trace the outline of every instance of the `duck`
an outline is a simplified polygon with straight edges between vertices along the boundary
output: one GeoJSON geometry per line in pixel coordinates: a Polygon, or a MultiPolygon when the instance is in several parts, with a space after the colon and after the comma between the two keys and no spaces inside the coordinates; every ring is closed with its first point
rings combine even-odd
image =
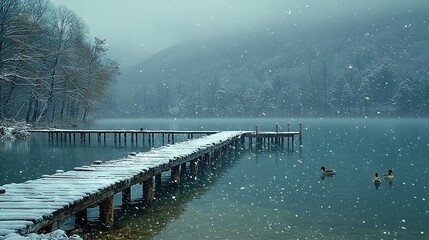
{"type": "Polygon", "coordinates": [[[326,170],[326,169],[323,165],[320,169],[322,174],[325,175],[335,175],[336,173],[337,172],[333,169],[330,169],[326,170]]]}
{"type": "Polygon", "coordinates": [[[389,180],[390,181],[394,179],[394,177],[392,169],[389,169],[387,174],[384,174],[384,178],[385,180],[389,180]]]}
{"type": "Polygon", "coordinates": [[[380,184],[381,182],[381,180],[378,174],[379,173],[375,173],[375,175],[373,179],[373,183],[376,184],[380,184]]]}

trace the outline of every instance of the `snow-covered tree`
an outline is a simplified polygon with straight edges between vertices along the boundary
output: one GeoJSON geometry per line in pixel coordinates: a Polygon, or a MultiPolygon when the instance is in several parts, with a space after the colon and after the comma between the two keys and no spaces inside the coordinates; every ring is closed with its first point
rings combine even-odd
{"type": "Polygon", "coordinates": [[[367,114],[370,107],[373,102],[373,95],[371,90],[370,83],[367,77],[365,77],[361,79],[361,82],[359,88],[357,92],[357,103],[359,107],[361,113],[363,113],[367,114]]]}
{"type": "Polygon", "coordinates": [[[343,85],[343,87],[341,97],[341,101],[345,111],[348,113],[352,112],[351,111],[353,100],[353,93],[351,85],[347,82],[343,85]]]}

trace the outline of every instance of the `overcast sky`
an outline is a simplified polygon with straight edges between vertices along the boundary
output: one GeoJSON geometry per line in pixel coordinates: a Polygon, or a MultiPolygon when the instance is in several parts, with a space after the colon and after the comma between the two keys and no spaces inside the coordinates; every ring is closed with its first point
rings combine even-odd
{"type": "Polygon", "coordinates": [[[420,2],[425,0],[368,0],[366,5],[363,1],[347,0],[212,0],[50,0],[57,5],[63,5],[72,10],[84,20],[88,27],[91,37],[105,38],[108,42],[112,58],[118,61],[122,67],[132,66],[162,49],[194,39],[209,38],[225,34],[277,27],[282,25],[299,27],[309,22],[338,21],[342,19],[361,17],[383,11],[387,11],[394,6],[393,2],[405,6],[410,4],[414,1],[420,2]]]}

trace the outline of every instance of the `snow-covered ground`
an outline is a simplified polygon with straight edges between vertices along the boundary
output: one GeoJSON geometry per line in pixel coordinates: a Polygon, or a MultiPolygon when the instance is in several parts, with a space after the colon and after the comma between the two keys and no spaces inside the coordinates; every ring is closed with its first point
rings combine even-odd
{"type": "Polygon", "coordinates": [[[0,139],[2,140],[6,140],[13,141],[17,139],[23,139],[27,138],[30,134],[27,130],[31,129],[31,125],[26,123],[25,121],[5,120],[2,122],[0,122],[0,139]]]}
{"type": "Polygon", "coordinates": [[[69,237],[63,230],[57,230],[47,234],[38,234],[32,233],[25,237],[15,233],[11,234],[5,236],[5,239],[10,240],[60,240],[82,240],[82,238],[81,237],[77,235],[73,235],[69,237]]]}

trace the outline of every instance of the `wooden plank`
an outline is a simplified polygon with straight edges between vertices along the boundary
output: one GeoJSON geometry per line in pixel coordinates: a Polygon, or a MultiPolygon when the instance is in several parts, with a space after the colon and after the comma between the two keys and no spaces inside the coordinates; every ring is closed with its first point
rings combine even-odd
{"type": "Polygon", "coordinates": [[[51,203],[36,201],[34,201],[30,203],[28,202],[0,202],[0,209],[60,209],[64,207],[66,203],[64,202],[59,203],[57,202],[49,202],[51,203]]]}

